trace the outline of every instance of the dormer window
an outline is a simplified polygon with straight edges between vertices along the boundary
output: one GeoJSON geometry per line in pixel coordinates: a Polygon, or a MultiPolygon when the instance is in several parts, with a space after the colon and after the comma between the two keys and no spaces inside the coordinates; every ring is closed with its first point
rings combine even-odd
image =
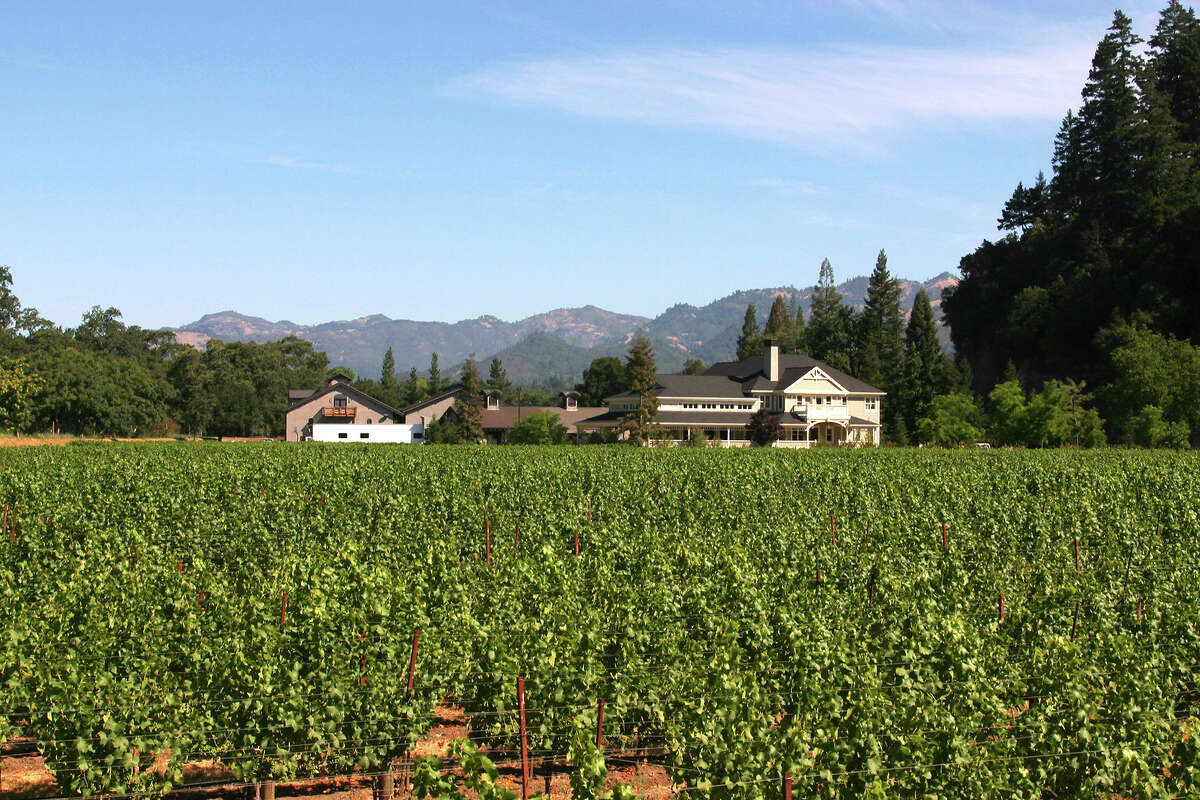
{"type": "Polygon", "coordinates": [[[336,408],[343,408],[347,407],[347,397],[344,395],[335,395],[333,402],[333,406],[336,408]]]}
{"type": "Polygon", "coordinates": [[[495,410],[499,408],[499,399],[498,395],[493,394],[489,394],[486,400],[487,410],[495,410]]]}
{"type": "Polygon", "coordinates": [[[565,402],[565,408],[568,410],[576,410],[578,407],[578,401],[574,397],[568,396],[565,402]]]}

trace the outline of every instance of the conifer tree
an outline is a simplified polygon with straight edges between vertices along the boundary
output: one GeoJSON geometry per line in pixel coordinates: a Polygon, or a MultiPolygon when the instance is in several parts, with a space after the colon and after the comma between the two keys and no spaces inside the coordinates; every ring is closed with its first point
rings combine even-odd
{"type": "Polygon", "coordinates": [[[762,346],[762,335],[757,320],[757,314],[754,304],[750,303],[747,307],[741,333],[737,342],[737,360],[741,360],[761,352],[762,346]]]}
{"type": "Polygon", "coordinates": [[[484,387],[474,355],[472,353],[463,364],[460,381],[461,387],[455,398],[454,409],[463,437],[467,443],[478,443],[483,439],[482,416],[483,393],[484,387]]]}
{"type": "Polygon", "coordinates": [[[774,340],[782,345],[790,343],[793,324],[792,318],[789,314],[787,307],[782,295],[776,295],[771,307],[764,332],[764,338],[774,340]]]}
{"type": "Polygon", "coordinates": [[[872,351],[878,360],[878,371],[873,373],[864,367],[857,376],[863,380],[891,392],[900,377],[904,352],[903,345],[904,323],[901,307],[901,292],[899,282],[888,270],[886,253],[882,249],[878,254],[875,267],[869,280],[860,328],[862,332],[864,351],[872,351]]]}
{"type": "Polygon", "coordinates": [[[435,350],[431,356],[428,381],[429,383],[429,391],[431,395],[436,394],[442,389],[442,382],[438,359],[438,354],[435,350]]]}
{"type": "Polygon", "coordinates": [[[653,349],[648,339],[639,331],[632,342],[627,359],[627,368],[632,390],[640,396],[635,409],[625,416],[622,422],[621,429],[628,432],[630,443],[641,445],[648,443],[653,435],[654,418],[657,414],[658,403],[655,391],[657,384],[657,375],[653,349]]]}
{"type": "Polygon", "coordinates": [[[806,351],[805,328],[805,322],[803,309],[796,296],[793,296],[789,309],[792,326],[790,339],[785,352],[794,353],[801,353],[806,351]]]}
{"type": "Polygon", "coordinates": [[[1180,126],[1180,138],[1193,144],[1200,143],[1200,24],[1191,8],[1186,7],[1176,0],[1171,0],[1161,13],[1155,34],[1149,40],[1149,51],[1158,90],[1166,100],[1171,115],[1180,126]]]}
{"type": "Polygon", "coordinates": [[[915,297],[905,335],[904,378],[900,395],[901,405],[900,412],[904,415],[907,431],[917,430],[916,421],[925,415],[935,394],[939,367],[943,357],[937,337],[937,330],[928,296],[922,288],[915,297]]]}
{"type": "Polygon", "coordinates": [[[381,366],[380,384],[381,396],[387,403],[397,406],[403,404],[403,399],[395,373],[395,362],[392,348],[389,346],[384,355],[381,366]]]}
{"type": "Polygon", "coordinates": [[[853,313],[848,314],[849,309],[843,306],[842,297],[835,284],[832,266],[828,259],[824,259],[821,264],[819,281],[813,294],[810,317],[806,332],[806,341],[809,355],[838,369],[848,371],[851,367],[850,361],[851,347],[849,323],[853,320],[853,313]]]}
{"type": "Polygon", "coordinates": [[[410,368],[409,377],[405,384],[403,394],[405,404],[411,405],[416,403],[423,399],[424,393],[423,381],[418,374],[416,366],[410,368]]]}
{"type": "Polygon", "coordinates": [[[488,387],[500,393],[502,399],[509,397],[512,389],[512,385],[507,376],[506,371],[499,357],[493,357],[490,366],[488,383],[488,387]]]}

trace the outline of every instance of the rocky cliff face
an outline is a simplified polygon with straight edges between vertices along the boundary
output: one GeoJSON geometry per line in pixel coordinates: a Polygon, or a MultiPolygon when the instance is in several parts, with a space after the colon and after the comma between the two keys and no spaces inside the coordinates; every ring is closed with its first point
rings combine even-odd
{"type": "MultiPolygon", "coordinates": [[[[613,312],[593,306],[549,311],[511,323],[491,315],[452,323],[396,320],[380,314],[307,326],[285,320],[276,322],[231,311],[214,313],[176,329],[177,341],[202,348],[209,339],[264,342],[291,336],[307,339],[329,355],[331,363],[346,365],[365,377],[377,375],[386,348],[393,348],[398,373],[407,372],[411,365],[424,372],[434,351],[445,369],[457,364],[473,352],[482,363],[499,353],[513,379],[529,380],[557,375],[577,375],[593,357],[621,352],[637,330],[644,330],[654,343],[661,367],[670,370],[688,358],[698,358],[707,363],[732,358],[746,305],[754,302],[762,324],[775,297],[781,295],[790,303],[794,298],[808,313],[813,289],[780,288],[739,291],[704,306],[675,305],[653,319],[613,312]]],[[[941,292],[958,281],[946,272],[926,282],[901,280],[902,300],[906,312],[919,288],[926,288],[940,323],[941,292]]],[[[848,304],[861,308],[865,297],[868,279],[860,276],[838,286],[848,304]]],[[[948,345],[948,331],[943,330],[943,342],[948,345]]]]}

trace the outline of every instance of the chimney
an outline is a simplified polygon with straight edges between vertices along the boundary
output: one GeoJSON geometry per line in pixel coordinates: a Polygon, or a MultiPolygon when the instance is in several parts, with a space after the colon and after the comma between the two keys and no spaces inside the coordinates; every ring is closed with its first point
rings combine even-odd
{"type": "Polygon", "coordinates": [[[771,381],[778,381],[780,378],[780,348],[778,342],[773,339],[766,339],[764,342],[763,365],[763,374],[771,381]]]}

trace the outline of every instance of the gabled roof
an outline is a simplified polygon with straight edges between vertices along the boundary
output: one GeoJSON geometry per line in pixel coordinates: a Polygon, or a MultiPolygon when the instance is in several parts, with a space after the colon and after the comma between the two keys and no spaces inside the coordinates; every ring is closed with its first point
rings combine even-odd
{"type": "Polygon", "coordinates": [[[849,392],[885,394],[881,390],[805,354],[781,354],[779,360],[781,381],[770,383],[762,373],[763,359],[761,355],[751,356],[740,361],[715,363],[705,372],[704,376],[724,376],[741,381],[754,378],[753,382],[746,389],[766,391],[785,387],[798,380],[815,367],[820,369],[849,392]]]}
{"type": "MultiPolygon", "coordinates": [[[[353,398],[362,403],[369,403],[394,415],[401,415],[400,411],[389,405],[355,388],[349,384],[337,382],[314,391],[308,395],[292,402],[284,414],[289,413],[302,405],[330,394],[341,393],[353,398]]],[[[292,394],[289,390],[289,400],[292,394]]]]}
{"type": "Polygon", "coordinates": [[[402,415],[406,415],[423,407],[439,402],[457,394],[462,388],[461,384],[455,383],[445,388],[437,394],[430,397],[426,398],[399,411],[402,415]]]}

